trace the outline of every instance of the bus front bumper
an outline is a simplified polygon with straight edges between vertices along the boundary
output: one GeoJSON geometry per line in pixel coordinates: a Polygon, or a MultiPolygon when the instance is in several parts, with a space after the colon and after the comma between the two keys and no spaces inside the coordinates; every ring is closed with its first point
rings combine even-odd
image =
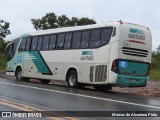
{"type": "Polygon", "coordinates": [[[116,86],[132,87],[145,87],[147,85],[147,81],[149,77],[135,77],[131,76],[117,75],[116,86]]]}

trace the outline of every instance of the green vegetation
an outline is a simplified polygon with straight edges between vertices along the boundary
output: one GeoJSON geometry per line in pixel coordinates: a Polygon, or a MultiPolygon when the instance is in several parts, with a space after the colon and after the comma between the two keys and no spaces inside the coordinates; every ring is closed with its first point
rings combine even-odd
{"type": "Polygon", "coordinates": [[[151,80],[160,80],[160,45],[157,49],[157,51],[153,51],[152,54],[152,60],[151,64],[150,77],[151,80]]]}
{"type": "Polygon", "coordinates": [[[33,25],[36,30],[41,30],[50,29],[63,27],[76,26],[88,25],[92,24],[96,24],[96,21],[92,19],[90,19],[86,17],[79,18],[75,17],[69,18],[65,15],[58,16],[53,12],[51,13],[46,13],[46,15],[39,19],[31,19],[31,21],[33,25]]]}
{"type": "Polygon", "coordinates": [[[4,40],[4,39],[7,35],[11,34],[10,29],[9,31],[10,23],[7,22],[3,20],[0,20],[0,70],[5,70],[6,68],[7,57],[5,53],[5,49],[7,44],[9,43],[4,40]]]}
{"type": "Polygon", "coordinates": [[[150,80],[160,80],[160,68],[159,70],[157,69],[151,69],[150,72],[150,80]]]}
{"type": "Polygon", "coordinates": [[[7,57],[4,53],[0,53],[0,70],[5,70],[6,68],[7,57]]]}

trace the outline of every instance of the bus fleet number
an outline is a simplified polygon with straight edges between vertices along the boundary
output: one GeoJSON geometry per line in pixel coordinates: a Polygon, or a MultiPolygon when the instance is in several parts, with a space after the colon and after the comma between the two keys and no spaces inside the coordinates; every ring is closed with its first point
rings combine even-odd
{"type": "Polygon", "coordinates": [[[123,42],[123,47],[130,47],[131,43],[129,42],[123,42]]]}

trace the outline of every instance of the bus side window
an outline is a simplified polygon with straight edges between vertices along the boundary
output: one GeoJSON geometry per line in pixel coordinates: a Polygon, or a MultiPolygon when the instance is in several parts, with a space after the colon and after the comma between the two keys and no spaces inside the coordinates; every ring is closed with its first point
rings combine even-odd
{"type": "Polygon", "coordinates": [[[72,48],[75,49],[79,48],[80,47],[81,33],[82,32],[77,31],[79,32],[74,32],[73,37],[72,44],[72,48]]]}
{"type": "Polygon", "coordinates": [[[30,48],[31,38],[27,38],[26,45],[26,49],[27,51],[31,49],[30,48]]]}
{"type": "Polygon", "coordinates": [[[80,48],[88,48],[88,44],[90,36],[90,31],[85,31],[83,32],[82,33],[82,37],[81,44],[80,48]]]}
{"type": "Polygon", "coordinates": [[[44,36],[43,41],[42,50],[48,50],[49,46],[49,36],[47,35],[48,36],[44,36]]]}
{"type": "Polygon", "coordinates": [[[58,33],[57,43],[57,47],[55,48],[59,49],[63,49],[64,45],[65,34],[63,33],[59,34],[58,33]]]}
{"type": "Polygon", "coordinates": [[[37,36],[32,38],[31,50],[36,50],[37,49],[37,45],[38,37],[37,36]]]}
{"type": "Polygon", "coordinates": [[[57,35],[51,35],[50,38],[49,46],[49,50],[55,49],[56,45],[56,41],[57,35]]]}
{"type": "Polygon", "coordinates": [[[100,29],[93,29],[91,32],[91,39],[89,45],[90,48],[94,48],[100,46],[100,37],[101,33],[100,35],[101,31],[100,29]]]}
{"type": "Polygon", "coordinates": [[[26,39],[28,38],[23,38],[23,39],[20,45],[19,49],[20,51],[24,51],[26,46],[26,39]]]}
{"type": "Polygon", "coordinates": [[[66,33],[65,41],[64,48],[65,49],[70,49],[71,45],[72,35],[72,33],[66,33]]]}
{"type": "Polygon", "coordinates": [[[110,40],[112,32],[112,28],[104,28],[103,30],[102,28],[101,35],[101,45],[108,44],[110,40]]]}
{"type": "Polygon", "coordinates": [[[38,38],[38,41],[37,50],[41,50],[42,46],[42,42],[43,38],[42,36],[38,38]]]}

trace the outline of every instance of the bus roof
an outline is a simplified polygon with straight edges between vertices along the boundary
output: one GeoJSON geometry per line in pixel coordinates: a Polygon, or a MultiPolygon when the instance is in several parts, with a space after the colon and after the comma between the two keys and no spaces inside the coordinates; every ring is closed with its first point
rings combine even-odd
{"type": "Polygon", "coordinates": [[[49,34],[62,32],[66,32],[78,30],[85,30],[95,28],[104,27],[111,26],[115,26],[115,27],[121,24],[118,23],[120,22],[110,22],[106,23],[96,24],[91,25],[79,26],[68,27],[58,28],[53,29],[41,30],[28,34],[32,36],[40,35],[49,34]]]}
{"type": "Polygon", "coordinates": [[[117,27],[123,24],[129,24],[138,26],[147,28],[148,29],[150,28],[148,28],[144,26],[139,25],[131,23],[123,22],[106,22],[108,23],[103,23],[90,25],[78,26],[68,27],[58,28],[43,30],[39,30],[35,32],[28,34],[22,35],[22,37],[27,36],[32,36],[43,35],[47,34],[45,35],[50,34],[63,32],[67,32],[79,30],[84,30],[96,28],[111,26],[117,27]]]}

